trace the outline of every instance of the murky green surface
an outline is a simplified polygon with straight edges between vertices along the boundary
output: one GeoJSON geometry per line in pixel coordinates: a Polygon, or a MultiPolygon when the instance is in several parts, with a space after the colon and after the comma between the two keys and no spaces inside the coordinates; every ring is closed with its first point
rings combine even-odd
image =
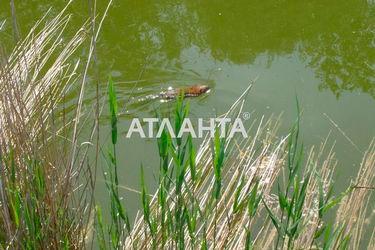
{"type": "MultiPolygon", "coordinates": [[[[338,171],[338,183],[346,182],[356,171],[362,154],[375,134],[375,40],[375,4],[371,1],[350,0],[344,1],[242,1],[115,1],[103,26],[97,46],[99,77],[104,94],[107,76],[112,75],[115,80],[121,108],[129,99],[129,93],[134,89],[134,99],[130,100],[121,121],[124,131],[131,117],[145,117],[153,115],[154,108],[165,108],[168,104],[161,104],[155,101],[137,102],[137,98],[156,93],[168,87],[199,83],[209,84],[213,89],[207,97],[191,100],[192,117],[208,117],[225,111],[247,86],[250,79],[258,78],[244,110],[254,112],[253,118],[284,112],[280,134],[285,134],[296,116],[295,96],[297,96],[303,110],[302,129],[305,146],[317,145],[331,132],[331,143],[337,142],[335,148],[339,160],[338,171]],[[343,132],[338,130],[327,117],[333,120],[343,132]],[[351,144],[342,132],[354,142],[358,149],[351,144]],[[135,86],[132,82],[140,78],[141,82],[135,86]]],[[[138,188],[139,168],[141,160],[149,171],[150,184],[158,167],[153,165],[156,149],[154,140],[134,139],[126,140],[124,135],[120,142],[121,182],[133,188],[138,188]]],[[[63,7],[62,1],[39,1],[16,1],[16,14],[21,36],[25,36],[28,30],[50,7],[52,16],[63,7]]],[[[9,4],[2,1],[0,5],[0,22],[6,20],[0,39],[10,48],[13,42],[12,23],[9,4]]],[[[90,15],[87,1],[77,1],[71,7],[73,27],[77,26],[90,15]]],[[[99,78],[92,73],[88,87],[88,104],[95,91],[94,80],[99,78]]],[[[136,194],[128,193],[134,204],[127,204],[133,212],[139,203],[136,194]]],[[[107,1],[98,1],[98,11],[103,12],[107,1]]]]}

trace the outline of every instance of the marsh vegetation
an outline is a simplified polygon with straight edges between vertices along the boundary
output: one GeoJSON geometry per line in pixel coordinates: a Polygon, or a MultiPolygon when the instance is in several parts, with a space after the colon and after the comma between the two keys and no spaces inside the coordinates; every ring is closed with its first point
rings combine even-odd
{"type": "MultiPolygon", "coordinates": [[[[97,64],[95,51],[104,20],[107,16],[110,5],[98,16],[92,4],[92,17],[74,32],[66,32],[71,20],[67,7],[52,18],[46,14],[8,54],[6,49],[1,50],[0,85],[0,229],[0,246],[5,249],[83,249],[87,248],[114,249],[345,249],[375,249],[374,193],[375,179],[375,142],[373,138],[365,151],[361,153],[362,160],[353,167],[359,171],[346,187],[338,187],[335,182],[335,173],[340,171],[333,141],[329,136],[316,146],[305,147],[300,125],[303,115],[298,100],[293,100],[295,118],[289,131],[285,134],[279,131],[283,116],[260,116],[252,120],[247,139],[239,136],[221,138],[217,130],[213,138],[208,136],[198,143],[190,135],[174,138],[164,129],[153,147],[159,160],[145,163],[139,158],[139,167],[133,168],[139,179],[139,187],[131,191],[138,195],[138,209],[135,216],[130,216],[129,207],[134,201],[123,197],[120,169],[124,166],[119,156],[126,153],[119,150],[118,143],[125,139],[120,132],[121,108],[116,83],[110,78],[102,89],[99,82],[89,81],[92,65],[97,64]],[[157,169],[153,186],[147,182],[144,163],[157,169]],[[99,179],[104,179],[107,203],[95,195],[99,179]],[[101,129],[103,120],[110,124],[110,129],[101,129]],[[88,82],[94,90],[87,98],[88,82]],[[81,48],[88,52],[80,59],[81,48]],[[103,142],[101,133],[110,139],[103,142]]],[[[190,117],[190,102],[180,97],[173,103],[170,115],[175,131],[179,131],[185,118],[190,117]]],[[[220,117],[237,118],[242,114],[247,97],[255,82],[250,82],[242,93],[220,117]]],[[[363,87],[372,95],[372,88],[363,87]]],[[[161,119],[165,113],[156,112],[161,119]]]]}

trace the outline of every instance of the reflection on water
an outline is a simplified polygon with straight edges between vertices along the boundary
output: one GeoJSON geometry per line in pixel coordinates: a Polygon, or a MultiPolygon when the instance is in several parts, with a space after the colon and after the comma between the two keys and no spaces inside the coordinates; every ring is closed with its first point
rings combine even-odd
{"type": "MultiPolygon", "coordinates": [[[[214,3],[207,1],[200,2],[188,1],[128,1],[116,1],[105,24],[98,48],[99,66],[103,75],[113,73],[119,80],[130,79],[135,80],[144,65],[148,65],[146,75],[151,78],[170,79],[175,75],[180,78],[184,62],[180,60],[183,51],[195,45],[202,53],[208,52],[214,60],[225,61],[235,64],[252,64],[259,55],[266,56],[270,65],[276,57],[296,53],[310,67],[321,80],[317,87],[321,90],[331,90],[338,98],[342,92],[355,90],[365,92],[375,98],[374,70],[375,56],[374,44],[375,12],[374,4],[369,1],[350,0],[346,1],[279,1],[271,0],[250,2],[246,0],[230,1],[219,0],[214,3]]],[[[51,13],[55,12],[63,6],[62,1],[43,1],[17,1],[18,18],[24,34],[36,19],[52,7],[51,13]]],[[[70,7],[77,24],[88,16],[89,7],[79,1],[70,7]]],[[[9,19],[6,28],[11,30],[10,10],[2,9],[0,13],[0,20],[9,19]]],[[[99,0],[99,9],[103,9],[106,3],[99,0]]],[[[210,69],[206,69],[206,76],[198,76],[202,78],[208,77],[210,69]]],[[[124,84],[125,88],[133,88],[132,84],[124,84]]],[[[168,83],[160,80],[161,84],[168,83]]]]}
{"type": "MultiPolygon", "coordinates": [[[[123,135],[131,117],[149,117],[156,112],[170,112],[173,102],[161,103],[157,96],[170,86],[174,88],[197,84],[207,84],[213,89],[209,95],[191,99],[191,116],[210,118],[225,111],[247,86],[250,79],[260,76],[243,110],[254,112],[255,118],[284,112],[283,120],[287,123],[295,119],[295,96],[299,97],[303,114],[301,127],[305,146],[318,145],[332,129],[332,139],[337,140],[336,151],[341,163],[339,171],[345,181],[356,171],[354,163],[360,162],[361,156],[323,114],[329,115],[363,152],[375,134],[374,100],[375,94],[374,68],[375,64],[375,5],[373,1],[357,0],[318,0],[314,1],[246,0],[187,1],[177,0],[153,1],[115,0],[103,27],[96,49],[97,67],[99,74],[90,74],[85,95],[87,107],[95,100],[96,82],[100,82],[101,93],[106,94],[108,74],[115,80],[121,116],[119,130],[122,137],[118,144],[121,166],[119,173],[121,183],[135,189],[139,188],[139,166],[141,161],[148,167],[149,183],[153,186],[152,172],[156,166],[150,165],[158,160],[156,143],[139,139],[126,140],[123,135]]],[[[27,1],[16,1],[16,11],[21,35],[25,35],[32,25],[51,7],[50,16],[56,14],[64,5],[65,1],[31,0],[27,1]]],[[[0,1],[0,49],[4,48],[9,53],[13,45],[11,12],[9,6],[0,1]]],[[[86,1],[74,1],[68,11],[72,13],[72,24],[67,30],[72,32],[91,15],[86,1]]],[[[77,91],[73,91],[64,98],[66,111],[74,111],[77,91]]],[[[101,136],[106,140],[110,132],[104,106],[101,136]]],[[[137,211],[139,196],[130,192],[130,211],[137,211]]],[[[97,1],[99,12],[103,12],[107,1],[97,1]]],[[[288,133],[291,124],[283,124],[280,133],[288,133]]],[[[84,57],[87,53],[87,46],[78,55],[84,57]]]]}
{"type": "Polygon", "coordinates": [[[374,42],[374,5],[364,1],[343,1],[290,2],[280,1],[217,1],[213,4],[208,2],[195,3],[191,1],[169,1],[165,3],[124,1],[118,4],[113,10],[114,17],[110,21],[103,35],[106,40],[103,45],[107,53],[118,53],[131,61],[114,59],[110,62],[113,68],[124,69],[123,76],[130,76],[139,71],[139,65],[143,65],[148,57],[151,62],[149,75],[165,73],[165,69],[179,69],[183,63],[179,60],[183,50],[192,46],[197,46],[201,52],[208,51],[214,60],[225,61],[236,64],[251,64],[260,55],[266,55],[270,64],[276,56],[297,53],[321,80],[319,90],[329,89],[338,96],[344,91],[360,90],[375,97],[374,70],[375,57],[374,42]],[[113,48],[111,41],[117,41],[113,48]]]}

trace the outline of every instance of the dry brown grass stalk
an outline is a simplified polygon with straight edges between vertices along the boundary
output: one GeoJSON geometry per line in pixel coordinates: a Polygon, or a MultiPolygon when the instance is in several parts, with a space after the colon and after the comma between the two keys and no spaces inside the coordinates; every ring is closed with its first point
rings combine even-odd
{"type": "MultiPolygon", "coordinates": [[[[261,192],[266,202],[277,216],[281,214],[278,198],[274,193],[275,185],[278,178],[283,175],[287,153],[286,142],[289,136],[277,138],[277,130],[280,119],[271,118],[267,121],[263,118],[251,125],[250,138],[239,141],[228,139],[226,143],[228,155],[223,172],[223,191],[214,209],[209,205],[210,199],[214,185],[214,170],[212,160],[212,147],[210,147],[210,138],[206,138],[201,145],[196,157],[196,161],[200,178],[195,184],[191,179],[191,174],[188,169],[185,176],[185,187],[182,192],[186,202],[194,196],[203,215],[198,217],[198,228],[194,238],[190,237],[186,228],[184,247],[194,249],[201,246],[204,234],[207,238],[207,243],[210,249],[244,249],[247,235],[247,229],[251,230],[255,249],[273,249],[277,240],[278,234],[262,204],[259,206],[256,216],[251,219],[246,209],[240,212],[234,211],[235,193],[239,186],[243,185],[239,197],[239,201],[244,200],[258,179],[261,192]]],[[[334,151],[334,145],[328,147],[329,137],[317,148],[311,148],[305,160],[302,175],[312,174],[307,189],[300,230],[299,234],[294,243],[293,249],[314,249],[316,243],[314,239],[315,234],[323,225],[322,219],[318,217],[319,205],[319,185],[323,182],[323,190],[326,194],[333,181],[333,175],[337,162],[334,151]]],[[[334,241],[333,245],[337,247],[344,239],[345,235],[349,232],[353,233],[353,238],[350,242],[352,249],[358,249],[359,243],[364,237],[363,228],[366,224],[368,199],[371,189],[360,188],[360,186],[373,186],[375,171],[374,157],[375,151],[373,142],[364,157],[356,182],[357,188],[346,198],[354,202],[344,201],[340,203],[340,212],[335,220],[337,224],[346,223],[345,233],[334,241]]],[[[151,236],[142,214],[138,213],[133,230],[125,242],[124,249],[161,247],[162,238],[161,227],[157,227],[156,236],[151,236]],[[157,238],[156,247],[152,238],[157,238]]],[[[161,208],[158,202],[158,191],[156,191],[150,203],[152,218],[157,218],[161,213],[161,208]]],[[[244,94],[230,109],[226,116],[235,117],[242,112],[244,94]]],[[[176,206],[173,187],[168,194],[169,209],[173,210],[176,206]]],[[[164,248],[170,248],[176,247],[173,239],[168,238],[164,248]]],[[[285,239],[283,249],[289,248],[285,239]]],[[[371,249],[372,240],[367,249],[371,249]]]]}
{"type": "MultiPolygon", "coordinates": [[[[246,181],[240,196],[241,201],[257,179],[259,181],[261,190],[265,195],[269,195],[271,190],[272,184],[275,180],[281,168],[284,155],[284,145],[287,138],[281,138],[278,143],[274,143],[276,131],[279,123],[278,119],[271,119],[265,122],[263,117],[256,125],[255,121],[252,126],[255,131],[250,139],[246,139],[234,146],[231,144],[229,138],[226,144],[227,150],[231,152],[229,156],[228,166],[225,170],[223,182],[225,186],[223,193],[217,204],[216,218],[211,216],[209,221],[200,221],[197,233],[197,237],[203,233],[204,227],[210,244],[216,240],[218,249],[224,248],[224,246],[236,249],[243,247],[244,237],[245,239],[244,230],[250,222],[247,213],[235,213],[233,210],[233,194],[243,178],[246,181]],[[215,228],[215,220],[217,223],[215,228]]],[[[214,177],[212,163],[212,154],[210,144],[210,138],[206,137],[201,145],[196,158],[198,169],[202,178],[199,182],[194,184],[191,179],[189,170],[185,175],[186,184],[190,187],[183,190],[185,200],[192,196],[187,189],[190,189],[201,209],[205,213],[209,213],[207,205],[214,183],[214,177]]],[[[145,228],[142,216],[137,216],[135,224],[130,237],[126,240],[125,249],[131,248],[135,242],[137,247],[150,247],[150,240],[146,237],[144,232],[145,228]]],[[[244,94],[231,108],[225,116],[236,117],[242,112],[244,94]]],[[[155,215],[160,213],[157,203],[157,194],[156,192],[151,202],[151,206],[155,215]]],[[[190,238],[186,236],[186,248],[197,246],[197,243],[189,240],[190,238]]],[[[173,247],[173,241],[169,238],[166,247],[173,247]]],[[[172,194],[169,199],[173,199],[172,194]]]]}
{"type": "Polygon", "coordinates": [[[51,19],[48,13],[33,27],[25,39],[18,43],[10,55],[1,55],[4,59],[0,69],[0,125],[1,185],[1,214],[0,225],[2,229],[6,247],[19,248],[24,244],[29,231],[23,221],[18,226],[14,212],[10,211],[12,199],[10,194],[14,191],[10,187],[15,188],[21,197],[25,197],[26,204],[30,190],[29,182],[34,178],[29,162],[34,159],[41,165],[44,185],[46,191],[36,205],[41,208],[37,212],[42,220],[41,229],[42,238],[36,243],[47,248],[58,248],[62,243],[68,240],[71,247],[83,246],[83,239],[80,235],[83,228],[81,219],[70,210],[64,210],[69,203],[75,209],[79,210],[82,201],[74,204],[74,190],[66,190],[63,185],[65,178],[70,179],[77,175],[78,169],[70,173],[66,173],[69,157],[66,150],[72,143],[64,139],[67,135],[59,128],[73,124],[64,124],[57,113],[59,103],[70,87],[75,84],[81,75],[77,72],[80,62],[73,57],[84,41],[87,35],[86,24],[69,38],[62,35],[70,22],[71,16],[65,13],[67,6],[59,14],[51,19]],[[6,159],[11,153],[15,164],[15,168],[11,170],[6,159]],[[10,180],[11,171],[15,171],[15,180],[10,180]],[[64,214],[64,221],[60,218],[64,214]]]}
{"type": "MultiPolygon", "coordinates": [[[[372,224],[370,220],[375,218],[366,218],[373,213],[373,197],[370,196],[374,192],[375,180],[375,141],[373,140],[365,153],[356,178],[353,183],[354,188],[350,195],[346,197],[339,207],[336,217],[336,223],[339,224],[344,225],[344,234],[350,234],[352,239],[350,242],[350,249],[359,249],[364,246],[363,244],[367,225],[372,224]]],[[[370,245],[374,243],[370,241],[368,249],[371,249],[370,245]]]]}

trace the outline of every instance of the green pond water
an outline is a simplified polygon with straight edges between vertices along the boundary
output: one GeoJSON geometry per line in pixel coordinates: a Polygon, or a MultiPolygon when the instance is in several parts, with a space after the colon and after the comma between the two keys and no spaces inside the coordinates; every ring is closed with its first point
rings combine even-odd
{"type": "MultiPolygon", "coordinates": [[[[156,101],[140,101],[139,99],[151,94],[155,94],[171,86],[175,87],[200,83],[208,84],[213,90],[204,98],[191,99],[191,116],[196,117],[212,117],[225,111],[248,85],[250,79],[258,78],[248,98],[243,111],[252,112],[252,119],[283,113],[279,135],[285,135],[296,117],[296,95],[303,111],[301,127],[304,145],[308,147],[319,144],[331,131],[330,144],[335,143],[336,156],[339,160],[336,179],[337,185],[347,184],[357,171],[363,153],[375,135],[375,4],[372,0],[322,1],[281,1],[277,0],[249,1],[240,0],[234,1],[123,1],[115,0],[103,25],[96,51],[96,63],[91,71],[86,92],[86,104],[90,105],[95,94],[95,82],[99,81],[102,93],[106,92],[108,75],[112,75],[118,92],[119,106],[125,111],[120,120],[121,136],[119,142],[120,167],[119,171],[121,184],[139,190],[139,177],[141,161],[145,166],[150,190],[154,189],[155,177],[158,168],[156,141],[137,138],[124,139],[131,117],[153,117],[154,109],[167,109],[170,104],[156,101]],[[339,126],[340,132],[329,119],[339,126]],[[133,81],[142,80],[135,86],[133,81]],[[134,88],[132,99],[130,94],[134,88]]],[[[9,1],[0,1],[0,24],[6,19],[0,38],[9,54],[17,36],[23,37],[37,20],[51,8],[49,16],[56,14],[64,5],[65,1],[15,1],[16,20],[12,19],[9,1]],[[18,22],[18,32],[14,32],[13,21],[18,22]]],[[[75,1],[67,11],[72,14],[72,23],[67,29],[68,33],[81,25],[90,15],[89,1],[75,1]]],[[[134,214],[140,203],[138,195],[124,190],[123,194],[128,200],[127,208],[134,214]]],[[[102,124],[103,142],[109,139],[108,121],[103,118],[102,124]]],[[[99,173],[98,198],[105,197],[104,185],[100,184],[101,174],[99,173]]],[[[107,2],[98,0],[98,13],[103,13],[107,2]]],[[[80,52],[83,56],[87,55],[87,47],[80,52]]]]}

